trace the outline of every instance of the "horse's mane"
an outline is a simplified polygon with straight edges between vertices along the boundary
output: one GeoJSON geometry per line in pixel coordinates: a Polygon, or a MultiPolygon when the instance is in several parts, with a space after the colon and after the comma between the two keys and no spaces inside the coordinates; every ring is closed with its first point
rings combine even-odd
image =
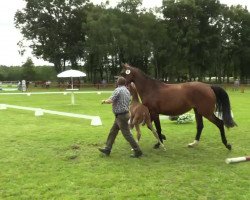
{"type": "Polygon", "coordinates": [[[136,67],[134,67],[130,65],[130,67],[131,67],[136,71],[144,76],[145,78],[155,82],[158,84],[165,84],[165,83],[157,79],[153,78],[148,75],[143,71],[140,69],[136,67]]]}

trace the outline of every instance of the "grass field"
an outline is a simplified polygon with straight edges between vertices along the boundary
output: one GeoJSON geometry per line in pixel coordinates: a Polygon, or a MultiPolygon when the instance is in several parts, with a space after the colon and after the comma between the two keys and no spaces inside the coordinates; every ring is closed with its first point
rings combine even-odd
{"type": "Polygon", "coordinates": [[[144,126],[142,130],[143,134],[140,144],[145,156],[139,159],[130,158],[130,147],[119,133],[110,158],[103,156],[96,149],[103,146],[113,121],[113,116],[110,105],[101,105],[100,101],[107,98],[110,94],[105,93],[99,94],[76,94],[76,106],[69,105],[71,96],[62,94],[30,95],[0,95],[0,103],[10,104],[22,106],[38,107],[46,109],[91,115],[99,115],[102,120],[103,126],[90,126],[90,120],[79,119],[46,114],[40,117],[35,117],[34,112],[14,109],[0,110],[0,199],[117,199],[167,199],[180,200],[184,199],[191,200],[250,200],[250,162],[226,165],[225,158],[250,155],[250,135],[249,131],[250,117],[250,91],[245,89],[245,93],[228,91],[234,114],[238,127],[226,131],[227,138],[234,148],[229,152],[224,146],[221,141],[218,129],[206,120],[203,121],[205,125],[199,146],[195,148],[187,148],[187,144],[193,141],[195,134],[195,123],[179,125],[168,120],[161,120],[163,132],[167,137],[165,144],[167,151],[160,149],[156,150],[152,148],[156,141],[151,133],[144,126]]]}

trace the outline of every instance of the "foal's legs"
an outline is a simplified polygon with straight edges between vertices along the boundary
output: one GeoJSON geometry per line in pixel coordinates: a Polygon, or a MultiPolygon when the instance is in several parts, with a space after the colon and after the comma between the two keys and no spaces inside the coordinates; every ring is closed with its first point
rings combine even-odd
{"type": "Polygon", "coordinates": [[[222,143],[226,146],[227,149],[231,150],[232,148],[231,144],[228,144],[227,141],[225,134],[224,125],[223,121],[218,118],[213,114],[209,117],[207,117],[207,119],[217,126],[219,128],[221,136],[222,143]]]}
{"type": "Polygon", "coordinates": [[[135,126],[137,135],[137,141],[138,143],[141,137],[141,131],[139,125],[140,124],[136,124],[135,126]]]}
{"type": "Polygon", "coordinates": [[[197,132],[196,135],[195,140],[191,143],[188,144],[188,147],[192,147],[197,146],[200,139],[201,134],[204,126],[203,124],[203,120],[202,115],[198,113],[196,109],[194,108],[196,123],[197,132]]]}
{"type": "Polygon", "coordinates": [[[134,126],[133,121],[134,116],[131,115],[129,121],[129,125],[130,129],[133,129],[134,126]]]}

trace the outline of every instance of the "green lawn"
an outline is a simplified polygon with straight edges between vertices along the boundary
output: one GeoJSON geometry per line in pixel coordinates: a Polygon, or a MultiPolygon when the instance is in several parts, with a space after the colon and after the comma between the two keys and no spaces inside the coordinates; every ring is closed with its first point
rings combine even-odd
{"type": "Polygon", "coordinates": [[[160,149],[156,150],[152,148],[156,141],[152,134],[144,126],[142,130],[143,134],[140,144],[144,154],[141,159],[134,159],[129,157],[131,151],[129,146],[119,133],[110,157],[102,156],[96,148],[103,146],[113,121],[113,117],[110,105],[101,105],[100,101],[107,98],[110,94],[106,93],[98,94],[76,94],[76,105],[70,105],[70,95],[57,94],[35,95],[0,95],[0,103],[23,106],[38,107],[46,109],[91,115],[99,115],[102,120],[103,126],[90,126],[90,120],[72,118],[47,114],[40,117],[35,117],[34,112],[14,109],[0,110],[0,199],[98,199],[168,199],[179,200],[183,199],[192,200],[217,200],[222,199],[231,200],[250,200],[250,162],[226,165],[225,158],[250,155],[250,135],[249,131],[250,117],[250,91],[246,89],[244,93],[228,90],[234,114],[238,127],[226,131],[227,139],[233,146],[233,151],[228,151],[221,142],[219,130],[207,120],[203,120],[205,125],[199,146],[195,148],[187,148],[187,144],[193,141],[195,134],[195,123],[180,125],[168,120],[161,120],[163,132],[167,137],[165,144],[167,151],[160,149]]]}

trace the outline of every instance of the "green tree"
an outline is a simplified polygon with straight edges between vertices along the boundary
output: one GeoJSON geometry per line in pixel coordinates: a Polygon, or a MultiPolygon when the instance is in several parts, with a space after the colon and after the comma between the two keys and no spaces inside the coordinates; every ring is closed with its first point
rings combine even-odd
{"type": "Polygon", "coordinates": [[[172,0],[164,0],[163,10],[164,18],[167,25],[168,35],[166,36],[170,38],[170,46],[172,46],[171,57],[171,62],[168,70],[171,76],[188,73],[192,77],[199,77],[200,80],[215,63],[216,59],[214,59],[215,54],[214,51],[219,47],[220,35],[221,31],[217,23],[218,23],[221,13],[221,4],[216,0],[189,0],[191,1],[183,0],[176,1],[172,0]]]}
{"type": "Polygon", "coordinates": [[[146,12],[142,7],[140,10],[141,1],[137,0],[125,0],[116,6],[120,11],[121,22],[120,26],[121,34],[117,36],[119,54],[119,58],[121,62],[128,62],[133,65],[137,66],[147,73],[149,69],[149,60],[152,54],[152,44],[149,37],[149,31],[152,27],[154,19],[155,21],[155,16],[152,15],[152,13],[146,12]]]}
{"type": "Polygon", "coordinates": [[[31,81],[36,79],[36,73],[34,68],[35,68],[34,64],[31,58],[28,58],[24,64],[22,66],[22,79],[24,79],[28,81],[31,81]]]}
{"type": "MultiPolygon", "coordinates": [[[[28,3],[23,10],[16,12],[15,19],[16,27],[20,29],[24,39],[31,43],[33,54],[50,62],[54,63],[57,72],[65,70],[68,64],[73,68],[85,69],[89,81],[97,82],[103,79],[112,81],[119,72],[121,62],[127,62],[160,79],[177,80],[181,77],[192,79],[197,78],[202,81],[205,76],[217,76],[220,83],[225,76],[229,82],[229,76],[240,77],[245,80],[250,76],[250,60],[249,56],[250,50],[250,19],[248,10],[239,6],[226,7],[217,0],[163,0],[163,6],[157,11],[143,9],[141,0],[122,0],[114,7],[109,7],[107,2],[101,5],[94,5],[86,0],[24,0],[28,3]],[[80,66],[83,62],[85,66],[80,66]]],[[[21,41],[20,46],[25,45],[21,41]]]]}
{"type": "Polygon", "coordinates": [[[152,46],[149,40],[148,33],[149,25],[148,21],[154,18],[147,13],[139,13],[138,8],[140,1],[123,1],[115,8],[106,9],[105,6],[93,6],[88,15],[87,22],[86,57],[87,69],[91,72],[90,75],[96,83],[100,79],[106,78],[108,80],[119,72],[119,68],[118,67],[121,62],[128,62],[143,69],[145,71],[147,71],[148,67],[149,58],[151,54],[152,46]]]}
{"type": "Polygon", "coordinates": [[[246,9],[241,6],[232,6],[229,8],[225,7],[223,14],[223,18],[222,45],[223,49],[222,54],[223,62],[225,65],[225,69],[227,77],[232,76],[236,78],[240,77],[243,82],[250,75],[249,70],[249,63],[250,65],[249,58],[249,54],[250,36],[249,21],[249,13],[246,9]]]}
{"type": "Polygon", "coordinates": [[[11,67],[4,66],[0,66],[0,81],[17,81],[22,79],[22,68],[17,66],[9,66],[11,67]]]}
{"type": "Polygon", "coordinates": [[[179,1],[175,2],[175,1],[170,0],[164,2],[163,8],[163,12],[167,30],[167,34],[166,37],[169,38],[168,49],[167,53],[169,58],[169,63],[165,66],[168,73],[168,76],[171,82],[177,77],[181,75],[180,73],[188,73],[192,76],[196,76],[195,71],[192,66],[196,65],[195,60],[197,50],[197,46],[199,43],[199,22],[196,16],[197,14],[197,8],[194,1],[179,1]]]}
{"type": "Polygon", "coordinates": [[[116,17],[111,10],[107,10],[104,6],[95,6],[93,5],[88,13],[86,30],[87,28],[86,45],[86,64],[88,75],[93,81],[93,82],[97,82],[103,79],[109,79],[109,73],[107,69],[109,65],[109,59],[113,54],[114,50],[113,49],[115,44],[114,43],[113,31],[116,24],[115,19],[116,21],[116,17]],[[107,77],[104,77],[104,73],[105,75],[107,77]]]}
{"type": "Polygon", "coordinates": [[[88,0],[73,0],[69,1],[61,0],[25,0],[27,4],[25,8],[16,12],[15,17],[15,23],[17,28],[20,29],[24,38],[31,43],[30,47],[32,48],[34,55],[55,64],[56,71],[60,72],[65,69],[65,65],[68,61],[73,68],[77,68],[79,59],[80,61],[83,55],[85,40],[85,31],[81,25],[85,23],[86,19],[85,7],[88,0]]]}

